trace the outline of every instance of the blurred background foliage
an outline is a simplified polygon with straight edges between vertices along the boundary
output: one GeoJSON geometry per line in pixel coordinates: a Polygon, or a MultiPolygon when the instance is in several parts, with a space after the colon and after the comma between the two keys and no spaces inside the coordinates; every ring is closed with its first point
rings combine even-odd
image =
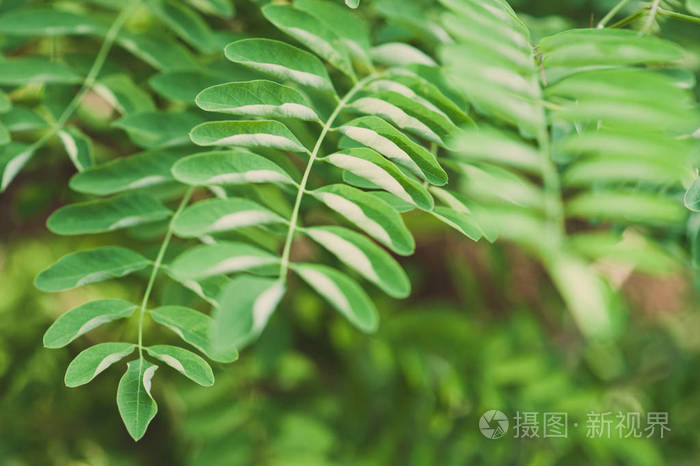
{"type": "MultiPolygon", "coordinates": [[[[205,390],[177,377],[160,377],[154,385],[161,411],[144,439],[136,445],[124,430],[114,407],[114,390],[120,371],[109,370],[87,388],[71,389],[63,387],[63,373],[70,359],[90,344],[136,334],[135,322],[101,328],[61,351],[43,349],[41,335],[59,314],[87,300],[108,297],[138,299],[144,279],[119,280],[55,295],[40,294],[32,285],[35,274],[65,253],[95,245],[95,239],[51,237],[43,226],[47,215],[71,196],[66,183],[73,171],[59,147],[51,148],[0,199],[0,465],[199,465],[203,466],[428,465],[700,465],[700,321],[697,276],[688,272],[658,277],[632,273],[621,286],[627,309],[626,331],[615,341],[585,342],[541,267],[513,245],[465,242],[428,219],[407,216],[417,241],[417,255],[404,261],[415,288],[410,299],[397,301],[372,293],[382,318],[379,333],[370,337],[360,334],[307,289],[300,287],[289,294],[258,343],[242,353],[239,362],[215,368],[217,384],[205,390]],[[512,418],[516,411],[566,411],[579,428],[570,427],[568,439],[485,439],[477,428],[479,416],[487,409],[500,409],[512,418]],[[671,430],[663,439],[587,439],[584,425],[587,412],[668,411],[671,430]]],[[[429,21],[438,5],[431,0],[363,0],[360,12],[374,23],[375,41],[405,40],[431,48],[429,21]]],[[[614,0],[513,0],[514,9],[524,13],[536,36],[592,24],[618,2],[614,0]]],[[[257,13],[258,1],[237,1],[237,17],[219,26],[228,30],[225,36],[276,35],[257,13]]],[[[660,23],[662,35],[684,44],[697,74],[700,67],[698,29],[676,21],[660,23]]],[[[173,283],[162,283],[157,291],[164,303],[194,303],[194,297],[173,283]]],[[[85,103],[80,117],[103,126],[99,103],[85,103]]],[[[166,343],[171,336],[151,325],[146,333],[166,343]]],[[[95,45],[70,43],[90,54],[95,45]]],[[[120,244],[139,243],[139,237],[120,238],[120,244]]],[[[19,0],[3,0],[1,10],[19,0]]]]}

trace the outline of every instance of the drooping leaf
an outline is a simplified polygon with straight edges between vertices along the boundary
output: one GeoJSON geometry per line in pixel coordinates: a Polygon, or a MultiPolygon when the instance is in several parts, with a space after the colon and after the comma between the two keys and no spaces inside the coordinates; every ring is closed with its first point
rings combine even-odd
{"type": "Polygon", "coordinates": [[[0,16],[0,33],[25,36],[50,36],[96,34],[104,33],[104,28],[97,22],[90,17],[54,8],[27,8],[8,12],[0,16]]]}
{"type": "Polygon", "coordinates": [[[260,80],[245,82],[235,82],[218,85],[205,89],[197,95],[196,100],[197,105],[204,110],[246,116],[290,118],[314,121],[319,121],[318,116],[301,93],[292,88],[269,81],[260,80]]]}
{"type": "Polygon", "coordinates": [[[4,191],[15,177],[27,163],[34,153],[32,146],[14,142],[11,142],[0,148],[0,192],[4,191]]]}
{"type": "Polygon", "coordinates": [[[3,71],[0,75],[0,85],[15,86],[22,86],[30,84],[47,83],[59,83],[72,84],[81,82],[81,77],[65,65],[51,61],[47,58],[33,57],[27,57],[1,61],[3,71]]]}
{"type": "Polygon", "coordinates": [[[150,151],[127,157],[121,157],[77,174],[70,179],[70,188],[79,192],[98,195],[108,195],[130,190],[150,187],[172,181],[171,166],[182,157],[183,151],[172,149],[150,151]]]}
{"type": "Polygon", "coordinates": [[[63,347],[80,336],[104,324],[120,319],[129,317],[137,307],[133,304],[119,299],[102,299],[100,300],[92,301],[66,312],[55,321],[44,334],[43,341],[44,346],[48,348],[58,348],[63,347]]]}
{"type": "Polygon", "coordinates": [[[207,362],[202,358],[196,354],[185,349],[179,347],[168,345],[153,345],[145,348],[146,352],[153,357],[162,361],[195,382],[203,386],[212,386],[215,382],[213,371],[207,362]]]}
{"type": "Polygon", "coordinates": [[[340,127],[339,131],[347,137],[372,149],[396,163],[407,168],[419,176],[423,177],[432,184],[443,185],[447,182],[447,175],[438,163],[434,155],[402,133],[385,121],[375,116],[368,116],[355,119],[340,127]]]}
{"type": "Polygon", "coordinates": [[[270,316],[277,306],[285,291],[284,287],[279,280],[241,275],[235,278],[223,288],[219,300],[220,306],[215,310],[211,330],[213,348],[220,348],[235,347],[241,349],[259,336],[265,327],[270,316]]]}
{"type": "Polygon", "coordinates": [[[188,250],[179,256],[169,267],[171,273],[179,281],[201,280],[216,275],[227,274],[254,269],[263,266],[279,263],[279,258],[259,248],[245,243],[235,242],[221,242],[213,245],[201,245],[188,250]]]}
{"type": "Polygon", "coordinates": [[[273,120],[260,120],[256,121],[217,121],[203,123],[193,128],[189,135],[195,144],[203,146],[228,146],[255,147],[266,147],[297,152],[306,152],[307,150],[284,124],[273,120]]]}
{"type": "Polygon", "coordinates": [[[238,352],[236,346],[230,346],[220,345],[216,348],[213,348],[209,337],[209,332],[212,326],[212,319],[207,315],[195,310],[179,306],[163,306],[149,311],[154,321],[166,327],[178,335],[182,340],[191,345],[203,353],[212,360],[226,363],[235,361],[238,357],[238,352]]]}
{"type": "Polygon", "coordinates": [[[270,210],[255,202],[244,198],[229,198],[227,199],[209,199],[194,204],[185,209],[175,221],[173,227],[174,231],[178,236],[187,238],[201,236],[207,234],[232,230],[247,227],[275,223],[283,223],[287,221],[270,210]]]}
{"type": "Polygon", "coordinates": [[[272,4],[262,8],[263,15],[278,28],[298,41],[316,53],[337,69],[349,76],[354,77],[354,71],[345,47],[335,33],[322,24],[319,20],[305,12],[289,6],[272,4]]]}
{"type": "Polygon", "coordinates": [[[267,39],[245,39],[228,45],[225,49],[225,55],[230,60],[285,81],[292,81],[301,85],[326,91],[335,92],[325,67],[321,61],[314,55],[283,42],[267,39]]]}
{"type": "Polygon", "coordinates": [[[69,157],[77,169],[81,172],[94,166],[94,158],[92,152],[92,143],[88,137],[76,128],[66,128],[58,131],[58,135],[69,157]]]}
{"type": "Polygon", "coordinates": [[[322,187],[310,193],[331,209],[337,212],[353,223],[368,234],[397,253],[403,255],[410,255],[415,250],[415,243],[411,234],[407,229],[400,216],[390,205],[373,195],[346,185],[337,184],[322,187]]]}
{"type": "Polygon", "coordinates": [[[103,199],[73,204],[60,208],[50,216],[47,222],[47,226],[52,232],[62,235],[77,235],[112,231],[168,218],[172,212],[154,197],[144,193],[131,193],[121,195],[108,199],[103,199]]]}
{"type": "Polygon", "coordinates": [[[143,359],[139,358],[128,363],[126,372],[120,380],[117,390],[117,406],[125,426],[132,438],[137,441],[143,437],[150,423],[157,413],[157,405],[151,394],[151,384],[153,376],[158,367],[143,359]]]}
{"type": "Polygon", "coordinates": [[[406,175],[392,163],[371,149],[365,148],[353,148],[334,153],[322,159],[357,176],[361,177],[371,182],[375,185],[393,194],[404,201],[426,210],[430,210],[434,204],[432,197],[420,183],[406,175]]]}
{"type": "Polygon", "coordinates": [[[75,387],[86,384],[99,374],[110,366],[132,353],[137,346],[132,343],[101,343],[90,347],[78,354],[71,362],[66,370],[65,379],[65,385],[69,387],[75,387]]]}
{"type": "Polygon", "coordinates": [[[148,259],[126,248],[109,246],[96,249],[76,252],[64,256],[55,263],[40,273],[35,280],[35,286],[42,291],[61,291],[81,286],[86,284],[124,276],[147,267],[151,263],[148,259]]]}
{"type": "Polygon", "coordinates": [[[202,122],[203,118],[196,114],[187,112],[145,112],[127,115],[114,122],[113,126],[125,130],[134,143],[145,148],[158,148],[184,145],[190,142],[188,134],[192,127],[202,122]]]}
{"type": "Polygon", "coordinates": [[[355,270],[365,278],[375,284],[389,295],[396,298],[406,298],[410,292],[410,283],[405,273],[399,264],[383,249],[364,236],[346,228],[334,226],[326,226],[324,227],[309,227],[302,231],[333,254],[341,261],[355,270]]]}
{"type": "Polygon", "coordinates": [[[303,278],[306,282],[354,325],[364,332],[371,333],[377,330],[378,324],[378,313],[373,303],[362,289],[356,282],[339,271],[322,265],[298,263],[291,266],[294,271],[303,278]]]}
{"type": "Polygon", "coordinates": [[[192,185],[235,185],[253,183],[277,183],[294,184],[294,182],[286,171],[273,162],[266,158],[246,151],[235,150],[215,151],[192,155],[184,158],[176,163],[172,169],[173,176],[180,182],[192,185]]]}

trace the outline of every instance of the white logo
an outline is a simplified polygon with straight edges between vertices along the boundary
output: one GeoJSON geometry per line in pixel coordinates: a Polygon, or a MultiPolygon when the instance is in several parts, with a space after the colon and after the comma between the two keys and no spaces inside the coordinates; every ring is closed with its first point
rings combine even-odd
{"type": "Polygon", "coordinates": [[[498,410],[489,410],[482,415],[479,421],[479,427],[482,433],[486,438],[493,439],[499,439],[507,432],[509,425],[508,417],[502,412],[498,410]]]}

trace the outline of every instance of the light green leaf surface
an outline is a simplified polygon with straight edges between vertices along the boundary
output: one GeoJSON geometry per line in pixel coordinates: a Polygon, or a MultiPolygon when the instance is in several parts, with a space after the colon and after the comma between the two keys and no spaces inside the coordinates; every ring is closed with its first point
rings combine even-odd
{"type": "Polygon", "coordinates": [[[45,333],[43,339],[43,345],[48,348],[58,348],[63,347],[80,336],[104,324],[120,319],[129,317],[137,307],[133,304],[119,299],[101,299],[84,304],[63,314],[53,323],[45,333]]]}
{"type": "Polygon", "coordinates": [[[32,147],[21,143],[11,142],[0,148],[0,192],[4,191],[15,177],[30,159],[34,153],[32,147]]]}
{"type": "Polygon", "coordinates": [[[196,114],[188,112],[156,112],[145,112],[126,115],[113,123],[115,127],[125,130],[133,142],[141,147],[148,148],[159,148],[190,144],[189,132],[192,127],[202,122],[203,118],[196,114]]]}
{"type": "Polygon", "coordinates": [[[131,273],[146,268],[151,262],[141,255],[125,248],[108,246],[96,249],[76,252],[64,256],[55,263],[40,273],[35,280],[35,286],[42,291],[61,291],[81,286],[86,284],[124,276],[131,273]]]}
{"type": "Polygon", "coordinates": [[[146,352],[153,357],[162,361],[166,364],[200,385],[205,386],[212,386],[215,382],[213,371],[207,362],[202,358],[196,354],[185,349],[179,347],[168,345],[153,345],[145,348],[146,352]]]}
{"type": "Polygon", "coordinates": [[[128,363],[127,370],[120,380],[117,390],[117,406],[125,426],[132,438],[137,441],[143,437],[150,423],[158,411],[157,405],[151,394],[151,385],[153,376],[158,367],[143,359],[137,359],[128,363]]]}
{"type": "Polygon", "coordinates": [[[57,135],[60,139],[70,159],[73,163],[77,170],[81,172],[94,166],[94,157],[92,151],[92,142],[86,135],[76,128],[66,128],[58,131],[57,135]]]}
{"type": "Polygon", "coordinates": [[[101,25],[90,17],[54,8],[27,8],[8,12],[0,16],[0,33],[25,36],[50,36],[96,34],[103,33],[104,29],[101,25]]]}
{"type": "Polygon", "coordinates": [[[193,128],[190,134],[191,139],[195,144],[203,146],[220,146],[265,147],[298,152],[306,152],[307,150],[284,124],[271,120],[260,120],[258,121],[217,121],[203,123],[193,128]]]}
{"type": "Polygon", "coordinates": [[[175,259],[169,268],[172,275],[179,281],[185,282],[201,280],[213,276],[249,270],[278,263],[279,257],[261,249],[246,243],[234,242],[222,242],[211,245],[201,245],[188,250],[175,259]]]}
{"type": "Polygon", "coordinates": [[[65,375],[65,385],[69,387],[75,387],[89,383],[92,379],[105,370],[110,366],[132,353],[137,346],[132,343],[101,343],[90,347],[80,353],[72,360],[67,369],[65,375]]]}
{"type": "Polygon", "coordinates": [[[46,83],[56,83],[73,84],[81,82],[81,77],[68,67],[60,63],[51,61],[47,58],[30,57],[0,61],[3,70],[0,74],[0,85],[15,86],[23,86],[31,84],[46,83]]]}
{"type": "Polygon", "coordinates": [[[149,0],[147,3],[156,16],[173,31],[176,35],[195,48],[205,53],[214,51],[217,46],[215,39],[210,28],[201,16],[186,5],[182,1],[166,0],[149,0]]]}

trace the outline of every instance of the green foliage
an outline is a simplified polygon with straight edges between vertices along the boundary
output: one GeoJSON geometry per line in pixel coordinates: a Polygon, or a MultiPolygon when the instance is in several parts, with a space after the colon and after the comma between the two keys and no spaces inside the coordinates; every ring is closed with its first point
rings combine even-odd
{"type": "MultiPolygon", "coordinates": [[[[43,291],[61,291],[132,274],[144,284],[139,304],[112,298],[90,301],[59,317],[44,335],[45,347],[60,348],[99,326],[137,315],[136,341],[98,343],[79,353],[66,370],[65,385],[78,387],[137,350],[117,388],[117,406],[129,434],[139,441],[158,411],[150,386],[159,360],[201,386],[214,385],[214,371],[202,357],[179,346],[144,344],[148,317],[215,362],[234,362],[238,352],[261,336],[278,306],[287,308],[305,283],[359,331],[376,333],[380,314],[361,278],[393,298],[408,297],[412,288],[407,274],[390,252],[407,257],[418,249],[408,219],[429,218],[474,241],[504,239],[523,246],[543,264],[580,329],[592,341],[618,336],[625,319],[614,287],[595,265],[612,258],[645,271],[674,268],[688,259],[672,242],[689,224],[686,208],[697,210],[698,180],[686,191],[695,173],[693,134],[700,124],[696,103],[683,78],[683,47],[650,34],[660,16],[684,15],[657,3],[639,13],[640,31],[613,28],[573,29],[534,39],[529,28],[504,1],[446,0],[425,10],[401,11],[398,29],[382,28],[334,0],[296,0],[291,4],[265,3],[258,13],[290,42],[231,33],[230,20],[236,11],[230,1],[133,0],[127,3],[104,1],[37,9],[34,2],[0,8],[0,34],[5,35],[0,76],[0,188],[5,191],[30,161],[57,139],[78,173],[69,180],[72,191],[91,196],[58,209],[47,220],[48,229],[58,235],[104,234],[109,244],[122,242],[126,236],[161,240],[154,248],[109,246],[69,253],[38,275],[35,286],[43,291]],[[200,299],[172,305],[153,293],[159,286],[190,290],[200,299]],[[46,43],[92,52],[101,44],[92,65],[79,53],[46,57],[46,43]],[[622,238],[638,238],[628,250],[622,238]]],[[[384,0],[375,9],[387,17],[402,9],[384,0]]]]}

